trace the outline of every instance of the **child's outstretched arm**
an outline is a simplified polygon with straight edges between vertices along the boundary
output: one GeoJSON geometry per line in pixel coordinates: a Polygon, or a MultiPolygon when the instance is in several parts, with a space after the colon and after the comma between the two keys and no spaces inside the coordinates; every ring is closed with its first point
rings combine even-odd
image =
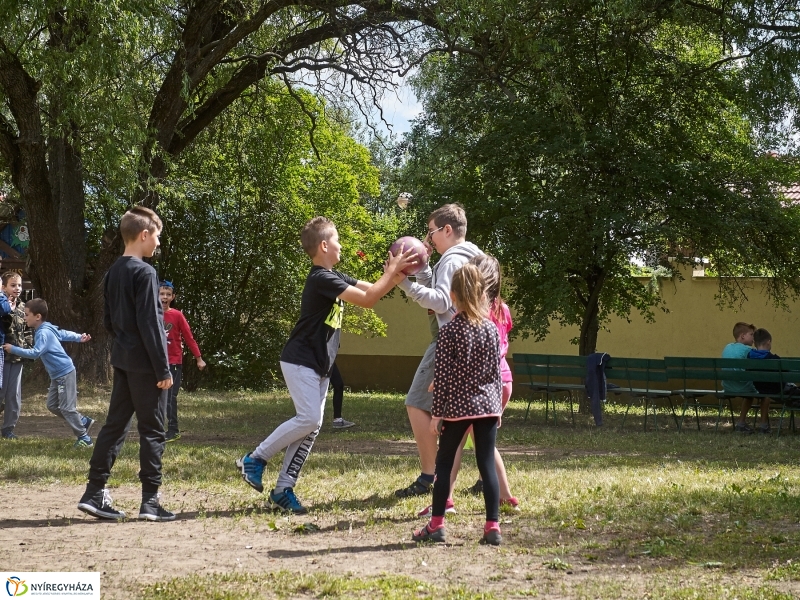
{"type": "Polygon", "coordinates": [[[33,360],[37,359],[45,350],[48,345],[48,336],[52,335],[50,331],[45,331],[35,336],[35,342],[34,347],[30,349],[26,349],[7,343],[3,344],[4,350],[10,354],[33,360]]]}
{"type": "Polygon", "coordinates": [[[191,329],[184,315],[178,312],[179,318],[179,328],[180,334],[184,342],[195,358],[198,369],[201,370],[205,369],[206,364],[201,355],[199,347],[193,336],[191,329]]]}
{"type": "Polygon", "coordinates": [[[346,302],[365,308],[371,308],[387,293],[396,285],[397,281],[404,277],[402,270],[416,263],[416,250],[412,248],[394,255],[390,253],[384,268],[386,272],[373,284],[360,281],[354,286],[350,286],[338,297],[346,302]]]}
{"type": "Polygon", "coordinates": [[[60,342],[70,342],[83,343],[87,342],[91,340],[91,335],[84,333],[78,333],[67,330],[59,329],[57,336],[60,342]]]}

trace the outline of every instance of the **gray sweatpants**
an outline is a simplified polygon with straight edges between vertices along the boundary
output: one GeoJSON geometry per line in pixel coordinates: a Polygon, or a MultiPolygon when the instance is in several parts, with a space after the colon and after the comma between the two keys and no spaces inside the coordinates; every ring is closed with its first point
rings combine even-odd
{"type": "Polygon", "coordinates": [[[22,397],[21,396],[21,385],[23,366],[23,361],[11,363],[7,359],[3,366],[3,386],[0,392],[0,398],[5,404],[2,431],[5,434],[13,431],[18,421],[21,408],[22,397]]]}
{"type": "Polygon", "coordinates": [[[311,368],[284,362],[280,362],[281,369],[296,410],[296,416],[278,426],[251,454],[255,457],[267,461],[283,449],[287,448],[282,468],[278,476],[276,488],[280,493],[285,487],[295,487],[301,469],[309,454],[322,424],[329,378],[320,376],[311,368]]]}
{"type": "Polygon", "coordinates": [[[62,377],[52,379],[48,392],[46,403],[48,410],[54,414],[63,418],[71,429],[76,437],[80,437],[86,434],[86,430],[82,422],[83,417],[77,410],[77,395],[76,372],[73,368],[71,372],[62,377]]]}

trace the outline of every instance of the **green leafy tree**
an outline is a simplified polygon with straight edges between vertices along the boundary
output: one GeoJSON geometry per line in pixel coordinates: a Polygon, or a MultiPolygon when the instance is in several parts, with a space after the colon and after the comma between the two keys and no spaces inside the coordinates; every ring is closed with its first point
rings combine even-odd
{"type": "MultiPolygon", "coordinates": [[[[371,165],[368,150],[354,141],[345,127],[323,116],[323,104],[301,90],[303,103],[316,119],[315,143],[322,160],[318,159],[307,134],[309,117],[285,90],[275,85],[272,90],[239,101],[203,133],[197,143],[188,149],[163,185],[165,228],[158,270],[176,285],[181,305],[211,365],[207,385],[258,387],[274,379],[278,356],[299,314],[300,293],[311,263],[299,244],[299,231],[307,220],[321,212],[336,222],[343,248],[342,262],[338,268],[362,280],[378,279],[387,248],[386,240],[395,234],[396,221],[392,215],[375,215],[364,208],[364,198],[378,196],[378,170],[371,165]]],[[[372,311],[348,307],[345,313],[345,328],[359,333],[382,334],[386,327],[372,311]]],[[[189,367],[187,384],[197,382],[198,371],[189,367]]]]}
{"type": "MultiPolygon", "coordinates": [[[[666,266],[690,263],[696,255],[713,258],[723,296],[734,300],[742,294],[733,275],[770,273],[769,290],[777,301],[798,291],[798,210],[782,203],[779,187],[798,181],[800,174],[794,157],[770,155],[751,116],[747,72],[724,60],[717,33],[704,26],[703,20],[670,7],[644,2],[598,3],[575,1],[543,4],[501,0],[477,3],[471,16],[443,30],[441,45],[455,52],[430,60],[415,82],[426,111],[407,140],[406,186],[431,206],[457,200],[467,207],[472,238],[502,261],[512,282],[509,292],[521,329],[542,339],[554,322],[579,326],[578,353],[594,353],[599,330],[612,314],[627,318],[634,309],[652,320],[660,299],[657,288],[641,284],[630,267],[631,258],[651,252],[666,266]]],[[[771,127],[773,143],[781,128],[771,127]]]]}
{"type": "MultiPolygon", "coordinates": [[[[314,110],[297,88],[313,87],[317,93],[337,98],[346,93],[359,98],[362,106],[373,104],[413,58],[419,19],[435,22],[425,2],[335,2],[259,0],[114,0],[99,3],[82,0],[10,0],[0,4],[0,169],[10,180],[27,215],[30,236],[31,275],[38,292],[50,302],[53,321],[70,328],[92,331],[95,342],[77,350],[81,375],[104,379],[108,373],[108,339],[101,325],[102,277],[121,250],[115,224],[124,209],[137,202],[166,211],[160,204],[169,171],[198,137],[240,98],[280,84],[313,116],[314,110]]],[[[315,126],[302,123],[315,140],[315,126]]]]}

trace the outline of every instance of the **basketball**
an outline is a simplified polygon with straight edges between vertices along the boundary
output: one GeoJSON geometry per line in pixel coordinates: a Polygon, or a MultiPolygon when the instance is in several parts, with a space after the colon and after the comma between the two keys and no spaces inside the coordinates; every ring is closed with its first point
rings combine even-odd
{"type": "Polygon", "coordinates": [[[395,241],[390,248],[390,252],[394,255],[398,255],[402,246],[405,252],[412,248],[416,250],[416,264],[410,266],[403,270],[404,275],[414,275],[426,267],[428,260],[428,256],[425,247],[421,241],[411,236],[404,236],[395,241]]]}

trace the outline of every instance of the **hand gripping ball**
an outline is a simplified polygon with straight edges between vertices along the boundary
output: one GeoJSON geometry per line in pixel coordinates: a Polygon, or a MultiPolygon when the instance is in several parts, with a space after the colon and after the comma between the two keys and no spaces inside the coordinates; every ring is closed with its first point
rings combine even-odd
{"type": "Polygon", "coordinates": [[[390,248],[390,252],[394,255],[398,255],[402,246],[404,252],[413,248],[416,252],[416,263],[405,268],[402,272],[406,275],[414,275],[425,268],[428,262],[428,257],[426,249],[421,241],[411,236],[404,236],[395,241],[390,248]]]}

